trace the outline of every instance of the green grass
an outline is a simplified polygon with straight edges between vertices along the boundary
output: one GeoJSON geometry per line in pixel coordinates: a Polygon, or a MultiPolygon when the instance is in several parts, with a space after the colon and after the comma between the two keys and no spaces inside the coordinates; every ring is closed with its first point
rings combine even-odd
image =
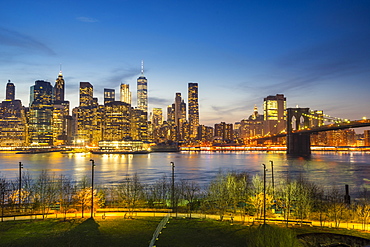
{"type": "MultiPolygon", "coordinates": [[[[12,221],[0,222],[0,246],[49,246],[53,247],[66,246],[102,246],[106,247],[115,246],[148,246],[154,232],[161,218],[153,217],[138,217],[134,219],[123,219],[122,217],[101,219],[97,217],[96,219],[82,219],[78,218],[65,221],[62,219],[53,219],[26,221],[12,221]]],[[[190,219],[172,218],[160,235],[156,245],[163,247],[167,246],[175,247],[200,246],[204,247],[209,246],[220,246],[224,247],[233,246],[246,246],[248,240],[252,240],[253,244],[248,246],[269,246],[264,243],[258,243],[261,238],[258,234],[266,235],[263,231],[272,236],[275,243],[279,236],[281,243],[294,243],[289,246],[299,246],[292,239],[297,234],[320,232],[326,232],[349,235],[370,239],[370,234],[358,231],[342,229],[335,229],[312,227],[298,227],[286,229],[285,227],[275,227],[262,229],[262,234],[259,227],[251,227],[236,223],[232,225],[227,221],[222,222],[213,220],[203,219],[190,219]]],[[[288,246],[283,244],[279,246],[288,246]]]]}
{"type": "Polygon", "coordinates": [[[159,218],[139,218],[132,220],[125,220],[121,218],[112,218],[107,220],[81,219],[74,219],[66,221],[58,219],[37,220],[33,221],[10,221],[0,223],[0,246],[50,246],[54,247],[63,246],[129,246],[148,246],[151,239],[152,235],[161,219],[159,218]]]}

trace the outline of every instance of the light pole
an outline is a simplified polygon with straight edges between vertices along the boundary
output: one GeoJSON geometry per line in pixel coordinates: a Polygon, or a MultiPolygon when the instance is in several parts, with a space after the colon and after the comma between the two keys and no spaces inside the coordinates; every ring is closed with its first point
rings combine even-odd
{"type": "Polygon", "coordinates": [[[91,218],[93,218],[93,212],[94,198],[93,200],[94,196],[94,170],[95,164],[93,159],[90,159],[92,168],[92,184],[91,195],[92,193],[91,198],[91,218]]]}
{"type": "Polygon", "coordinates": [[[263,187],[263,225],[266,225],[266,169],[267,171],[266,166],[265,164],[262,164],[263,168],[264,166],[264,170],[263,187]]]}
{"type": "Polygon", "coordinates": [[[272,187],[273,199],[274,197],[274,176],[273,165],[273,161],[271,160],[269,161],[271,165],[272,180],[272,187]]]}
{"type": "Polygon", "coordinates": [[[18,194],[19,198],[19,212],[21,209],[21,197],[22,181],[22,173],[21,171],[23,167],[23,165],[20,161],[19,164],[19,196],[18,194]]]}
{"type": "Polygon", "coordinates": [[[174,204],[175,206],[174,200],[175,202],[174,197],[174,169],[175,167],[174,162],[170,162],[170,163],[172,167],[172,192],[171,190],[172,194],[171,198],[172,200],[172,209],[173,211],[175,207],[174,204]]]}

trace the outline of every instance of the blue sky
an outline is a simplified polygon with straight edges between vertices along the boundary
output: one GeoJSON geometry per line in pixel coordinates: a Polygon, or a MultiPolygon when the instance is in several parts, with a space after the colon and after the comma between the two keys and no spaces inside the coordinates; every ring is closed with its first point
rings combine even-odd
{"type": "Polygon", "coordinates": [[[88,81],[94,85],[94,94],[102,104],[103,88],[115,88],[117,96],[120,83],[128,83],[133,94],[133,105],[136,105],[136,80],[140,73],[141,60],[145,61],[145,75],[148,81],[149,108],[157,107],[164,108],[173,103],[176,92],[181,92],[187,103],[187,82],[199,82],[200,123],[210,125],[224,121],[230,123],[246,118],[252,113],[255,104],[262,113],[263,98],[269,95],[285,94],[288,107],[308,107],[314,110],[322,110],[329,115],[356,120],[365,116],[370,117],[370,1],[364,1],[194,1],[129,0],[79,1],[13,1],[0,2],[0,88],[3,88],[1,97],[5,98],[5,86],[8,79],[16,85],[16,98],[21,99],[24,105],[28,105],[30,87],[36,79],[47,80],[53,83],[58,76],[60,64],[66,81],[66,97],[73,107],[78,105],[78,89],[80,81],[88,81]]]}

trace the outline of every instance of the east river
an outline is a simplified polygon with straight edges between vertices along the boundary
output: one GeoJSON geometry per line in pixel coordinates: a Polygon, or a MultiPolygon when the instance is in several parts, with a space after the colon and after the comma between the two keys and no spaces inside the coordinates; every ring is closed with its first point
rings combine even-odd
{"type": "Polygon", "coordinates": [[[9,179],[17,179],[19,172],[19,161],[23,164],[23,172],[29,172],[34,179],[43,170],[47,170],[52,174],[58,175],[63,174],[76,181],[84,176],[91,177],[91,158],[96,163],[94,174],[96,183],[105,185],[114,184],[125,178],[126,174],[131,175],[136,173],[144,184],[149,184],[164,176],[171,177],[172,171],[170,161],[175,163],[175,180],[183,179],[196,181],[202,186],[206,186],[220,171],[225,172],[232,171],[248,173],[252,176],[257,174],[263,177],[263,168],[262,164],[266,164],[267,170],[267,179],[271,182],[271,166],[269,161],[273,160],[275,183],[282,179],[303,177],[309,181],[328,189],[334,186],[343,189],[345,184],[350,185],[350,192],[354,193],[364,186],[370,189],[370,153],[362,152],[314,152],[309,159],[288,157],[285,153],[241,152],[190,152],[168,153],[157,153],[128,155],[120,154],[95,154],[85,153],[63,154],[58,152],[34,154],[17,154],[13,152],[0,152],[0,176],[9,179]]]}

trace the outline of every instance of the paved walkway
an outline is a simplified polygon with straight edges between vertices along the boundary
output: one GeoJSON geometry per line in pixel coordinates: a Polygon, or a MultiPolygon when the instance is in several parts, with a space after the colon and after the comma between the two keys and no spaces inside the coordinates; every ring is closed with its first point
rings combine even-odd
{"type": "MultiPolygon", "coordinates": [[[[121,217],[128,218],[129,216],[136,217],[162,217],[166,216],[170,212],[165,212],[135,212],[131,213],[127,212],[99,212],[94,214],[94,217],[98,219],[106,219],[112,217],[121,217]]],[[[36,215],[22,216],[14,216],[0,217],[0,221],[28,220],[41,219],[43,218],[41,214],[36,215]]],[[[362,230],[370,231],[370,227],[367,223],[364,230],[362,223],[351,223],[343,222],[339,224],[339,228],[349,229],[362,230]]],[[[79,213],[69,213],[65,214],[59,213],[61,214],[51,214],[45,215],[45,218],[51,219],[52,218],[81,218],[83,214],[79,213]]],[[[221,218],[217,215],[203,214],[191,214],[192,218],[201,218],[218,220],[221,218]]],[[[236,216],[226,215],[223,217],[223,221],[238,222],[242,222],[243,220],[241,216],[236,216]]],[[[260,224],[263,222],[261,221],[257,221],[255,217],[245,217],[244,221],[245,225],[260,224]]],[[[284,224],[283,218],[276,217],[278,218],[270,218],[266,219],[267,223],[273,224],[278,222],[284,224]]],[[[322,226],[331,228],[335,226],[334,222],[325,221],[322,226]]],[[[321,227],[320,221],[309,221],[311,226],[321,227]]],[[[299,221],[291,219],[293,220],[289,222],[289,225],[299,225],[299,221]]],[[[178,213],[177,217],[181,218],[185,217],[189,217],[189,214],[178,213]]],[[[88,212],[84,212],[84,218],[89,218],[91,214],[88,212]]],[[[176,213],[170,213],[170,217],[176,217],[176,213]]],[[[308,224],[306,220],[304,225],[308,224]]]]}

